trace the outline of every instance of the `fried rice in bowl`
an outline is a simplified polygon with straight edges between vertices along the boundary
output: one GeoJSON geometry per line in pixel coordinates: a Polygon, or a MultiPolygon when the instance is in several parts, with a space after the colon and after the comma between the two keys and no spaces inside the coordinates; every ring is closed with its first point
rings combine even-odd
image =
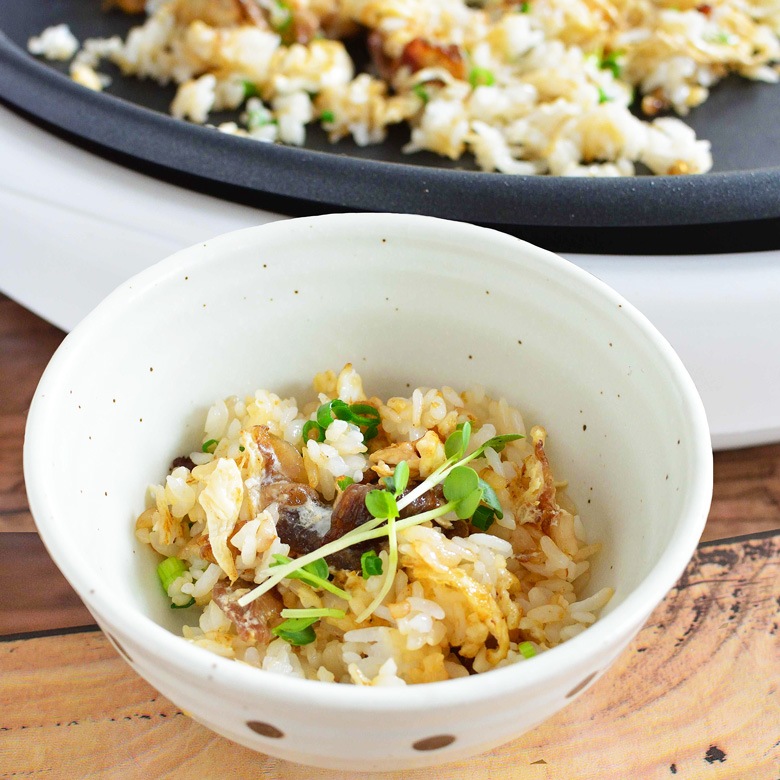
{"type": "Polygon", "coordinates": [[[676,580],[692,554],[706,519],[712,489],[712,461],[706,419],[696,389],[670,346],[630,304],[584,271],[550,253],[503,234],[460,223],[406,215],[344,214],[284,221],[226,235],[178,253],[121,285],[66,338],[44,374],[30,410],[25,447],[25,472],[31,509],[50,554],[122,655],[137,672],[201,724],[247,747],[296,762],[363,771],[422,766],[464,758],[510,740],[547,718],[589,687],[615,660],[676,580]]]}

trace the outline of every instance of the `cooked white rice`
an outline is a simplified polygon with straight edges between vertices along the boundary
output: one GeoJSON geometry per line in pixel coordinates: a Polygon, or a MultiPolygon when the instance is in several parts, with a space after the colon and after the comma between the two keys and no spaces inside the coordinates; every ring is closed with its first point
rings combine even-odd
{"type": "MultiPolygon", "coordinates": [[[[262,140],[304,145],[307,124],[319,120],[333,142],[350,135],[359,146],[383,142],[390,124],[407,123],[411,133],[405,152],[427,150],[455,160],[470,153],[482,170],[524,175],[633,176],[639,164],[655,174],[704,173],[712,166],[709,141],[699,139],[681,120],[658,113],[672,111],[683,116],[707,99],[711,87],[731,72],[752,80],[778,82],[780,7],[777,0],[599,0],[501,0],[291,0],[250,3],[172,1],[147,3],[148,19],[123,40],[87,39],[71,66],[74,79],[100,90],[102,78],[93,71],[102,57],[116,63],[125,74],[179,85],[171,114],[204,124],[212,111],[238,108],[249,97],[241,122],[221,123],[219,130],[262,140]],[[343,42],[366,34],[374,65],[369,73],[357,73],[343,42]],[[629,109],[641,106],[642,120],[629,109]]],[[[72,35],[63,24],[30,41],[30,52],[67,60],[75,52],[72,35]]]]}
{"type": "MultiPolygon", "coordinates": [[[[348,365],[339,373],[320,373],[314,380],[316,400],[303,406],[262,389],[244,398],[219,399],[207,413],[202,447],[190,454],[188,463],[177,461],[164,483],[150,487],[149,507],[136,521],[136,536],[162,555],[183,561],[183,571],[169,586],[166,593],[177,608],[194,602],[200,616],[183,631],[189,641],[208,650],[269,671],[323,681],[373,685],[398,685],[447,679],[487,671],[551,648],[591,626],[613,593],[611,587],[587,593],[591,561],[601,547],[585,538],[585,524],[553,478],[544,450],[545,430],[537,426],[527,432],[521,414],[505,401],[491,399],[481,387],[460,394],[451,388],[414,388],[409,397],[367,398],[359,375],[348,365]],[[217,582],[248,589],[266,579],[275,555],[290,555],[290,548],[278,536],[279,505],[258,505],[259,486],[270,469],[254,443],[257,430],[264,430],[294,446],[305,469],[305,479],[329,501],[341,489],[336,480],[347,475],[356,482],[388,475],[402,459],[408,464],[413,485],[445,461],[444,440],[467,420],[474,430],[468,453],[498,434],[521,433],[526,437],[509,443],[500,453],[492,449],[469,464],[496,492],[505,515],[482,532],[457,520],[453,513],[398,532],[399,565],[386,597],[366,621],[356,619],[380,591],[385,577],[330,567],[334,583],[351,595],[349,601],[295,579],[283,579],[276,588],[286,608],[344,609],[344,618],[324,617],[317,623],[315,641],[295,647],[281,638],[250,642],[211,597],[217,582]],[[318,405],[338,397],[348,403],[366,403],[376,407],[382,420],[377,436],[366,442],[358,426],[338,419],[328,425],[325,442],[302,441],[303,425],[315,418],[318,405]],[[452,522],[461,523],[460,536],[451,532],[452,522]]],[[[385,572],[389,571],[387,544],[378,551],[385,572]]]]}

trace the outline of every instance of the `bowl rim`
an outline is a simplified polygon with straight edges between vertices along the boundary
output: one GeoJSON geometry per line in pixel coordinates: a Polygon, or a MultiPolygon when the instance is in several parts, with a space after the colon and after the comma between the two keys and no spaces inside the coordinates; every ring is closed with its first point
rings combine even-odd
{"type": "Polygon", "coordinates": [[[381,712],[407,712],[488,699],[511,690],[541,685],[598,663],[598,657],[606,653],[601,672],[615,660],[609,650],[634,635],[677,580],[693,554],[706,521],[712,495],[713,469],[709,431],[703,405],[691,377],[672,347],[648,319],[618,293],[585,270],[551,252],[495,230],[474,225],[418,215],[361,212],[333,214],[282,220],[227,233],[178,251],[122,283],[68,334],[46,367],[35,392],[26,423],[23,459],[28,502],[41,538],[54,562],[97,618],[165,669],[202,678],[213,677],[232,692],[249,697],[255,692],[270,700],[287,702],[296,695],[309,706],[342,710],[360,709],[381,712]],[[145,291],[165,283],[196,263],[213,263],[217,257],[250,241],[274,239],[306,226],[340,230],[355,226],[356,220],[364,230],[395,231],[441,237],[462,246],[478,243],[522,252],[591,293],[595,307],[609,304],[630,320],[630,327],[655,351],[672,379],[688,428],[684,442],[690,474],[681,519],[658,559],[646,576],[622,602],[583,633],[534,658],[532,665],[513,664],[478,675],[418,685],[364,689],[361,685],[340,685],[336,697],[330,684],[258,670],[200,649],[160,625],[135,607],[125,606],[122,614],[90,570],[79,568],[68,554],[70,546],[62,523],[57,523],[56,495],[51,491],[45,475],[36,465],[37,452],[44,451],[59,400],[56,391],[68,371],[70,353],[81,348],[104,323],[123,315],[145,291]]]}

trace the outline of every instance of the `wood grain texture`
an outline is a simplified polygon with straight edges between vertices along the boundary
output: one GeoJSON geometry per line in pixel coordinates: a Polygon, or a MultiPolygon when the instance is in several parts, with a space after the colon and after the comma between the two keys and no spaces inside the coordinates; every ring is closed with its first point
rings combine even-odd
{"type": "MultiPolygon", "coordinates": [[[[546,723],[512,743],[477,758],[433,769],[375,774],[377,780],[433,780],[467,777],[474,780],[524,780],[655,778],[777,780],[780,770],[780,590],[780,534],[701,546],[684,575],[617,663],[574,703],[546,723]]],[[[213,734],[190,720],[125,666],[99,631],[0,642],[0,777],[48,777],[259,778],[341,780],[363,776],[307,768],[254,753],[213,734]]]]}
{"type": "MultiPolygon", "coordinates": [[[[30,570],[45,572],[46,588],[24,589],[25,597],[13,602],[6,599],[0,607],[0,635],[20,631],[64,627],[82,622],[83,608],[75,594],[51,564],[46,551],[36,538],[23,544],[4,539],[4,532],[33,532],[35,528],[26,500],[22,470],[23,434],[27,411],[38,381],[48,361],[66,334],[0,294],[0,435],[4,444],[0,451],[0,577],[3,587],[21,588],[30,570]]],[[[714,499],[703,539],[716,539],[780,528],[780,444],[736,451],[716,453],[714,499]]]]}
{"type": "Polygon", "coordinates": [[[64,337],[64,333],[4,296],[0,295],[0,395],[0,441],[4,442],[0,450],[0,531],[29,531],[35,529],[27,505],[22,468],[22,454],[25,420],[35,388],[48,361],[64,337]]]}
{"type": "Polygon", "coordinates": [[[0,626],[0,636],[9,634],[92,624],[94,620],[75,592],[59,571],[45,549],[37,534],[23,533],[0,534],[0,626]]]}

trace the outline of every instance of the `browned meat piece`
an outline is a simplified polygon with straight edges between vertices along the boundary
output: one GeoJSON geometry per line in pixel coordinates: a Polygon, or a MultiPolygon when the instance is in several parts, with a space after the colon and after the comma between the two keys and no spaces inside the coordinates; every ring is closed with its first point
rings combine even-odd
{"type": "Polygon", "coordinates": [[[293,557],[299,557],[316,549],[324,544],[331,527],[331,507],[323,503],[315,490],[307,485],[288,482],[277,482],[263,487],[263,499],[269,499],[268,503],[276,502],[278,510],[277,533],[282,542],[290,545],[290,552],[293,557]]]}
{"type": "Polygon", "coordinates": [[[265,470],[264,484],[279,481],[289,481],[297,483],[307,484],[307,478],[302,456],[294,447],[273,434],[264,426],[254,426],[252,433],[259,450],[264,460],[265,470]]]}
{"type": "Polygon", "coordinates": [[[240,581],[233,586],[221,580],[213,587],[212,598],[217,605],[233,623],[239,636],[245,641],[260,644],[267,644],[274,638],[270,630],[282,622],[281,611],[284,606],[281,598],[274,589],[267,592],[243,608],[237,602],[240,597],[249,591],[249,587],[236,587],[240,581]]]}
{"type": "Polygon", "coordinates": [[[330,540],[340,538],[372,518],[365,504],[366,495],[373,490],[377,489],[377,485],[357,483],[348,486],[337,498],[334,504],[330,533],[329,534],[330,540]]]}
{"type": "Polygon", "coordinates": [[[456,79],[465,80],[467,75],[466,66],[459,47],[455,45],[441,46],[430,42],[422,38],[416,38],[406,45],[401,56],[399,65],[408,67],[414,72],[427,68],[439,67],[445,69],[456,79]]]}
{"type": "MultiPolygon", "coordinates": [[[[334,507],[322,502],[316,491],[308,486],[289,482],[276,482],[263,487],[263,500],[269,503],[276,502],[279,515],[276,530],[281,541],[289,545],[291,557],[299,557],[337,539],[372,518],[365,506],[365,495],[375,487],[369,485],[355,484],[348,487],[339,497],[334,507]]],[[[336,553],[328,557],[328,563],[340,569],[356,570],[360,568],[360,557],[365,550],[376,548],[376,542],[368,542],[336,553]]]]}
{"type": "Polygon", "coordinates": [[[191,459],[189,456],[182,456],[175,458],[172,462],[170,469],[172,471],[176,468],[183,466],[187,468],[191,471],[195,467],[195,463],[191,459]]]}
{"type": "MultiPolygon", "coordinates": [[[[433,488],[414,500],[400,512],[400,517],[405,518],[432,510],[446,503],[441,485],[438,485],[433,488]]],[[[414,486],[413,484],[404,494],[408,493],[414,486]]]]}
{"type": "Polygon", "coordinates": [[[384,42],[382,33],[375,30],[367,36],[367,48],[379,76],[386,81],[391,81],[401,66],[407,66],[413,73],[423,69],[437,67],[445,69],[455,78],[465,80],[467,76],[466,66],[460,48],[455,45],[440,46],[423,38],[416,38],[406,44],[400,58],[391,58],[384,51],[384,42]]]}
{"type": "Polygon", "coordinates": [[[113,8],[118,8],[125,13],[130,14],[141,14],[145,9],[146,0],[104,0],[103,5],[103,10],[109,10],[113,8]]]}
{"type": "Polygon", "coordinates": [[[394,75],[399,63],[385,54],[383,46],[383,36],[381,32],[373,29],[368,35],[366,40],[368,51],[377,71],[378,76],[385,81],[390,81],[394,75]]]}

